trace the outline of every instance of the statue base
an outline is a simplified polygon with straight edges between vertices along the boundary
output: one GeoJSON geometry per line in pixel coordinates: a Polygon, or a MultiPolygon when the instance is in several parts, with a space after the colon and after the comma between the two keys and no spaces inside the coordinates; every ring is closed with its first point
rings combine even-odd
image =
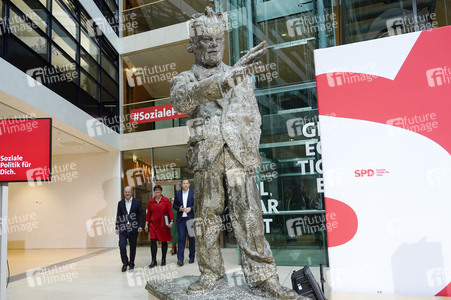
{"type": "MultiPolygon", "coordinates": [[[[199,277],[190,275],[177,278],[170,280],[152,281],[148,281],[145,288],[149,293],[149,300],[159,299],[160,300],[194,300],[192,299],[201,300],[233,300],[237,299],[248,300],[260,300],[263,298],[250,292],[250,290],[246,283],[243,275],[238,275],[234,279],[234,283],[227,283],[227,278],[224,277],[224,286],[209,292],[206,292],[200,295],[188,295],[187,290],[190,285],[196,282],[199,277]],[[235,285],[238,281],[239,285],[235,285]]],[[[277,298],[264,298],[274,300],[277,298]]],[[[305,300],[310,298],[301,298],[305,300]]]]}

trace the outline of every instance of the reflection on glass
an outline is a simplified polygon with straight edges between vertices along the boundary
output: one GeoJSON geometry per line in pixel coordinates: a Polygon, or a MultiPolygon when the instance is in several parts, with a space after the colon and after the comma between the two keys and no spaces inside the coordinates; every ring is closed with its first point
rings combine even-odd
{"type": "Polygon", "coordinates": [[[65,75],[60,77],[59,81],[64,81],[77,83],[78,79],[78,75],[75,62],[73,60],[69,60],[58,48],[53,45],[52,46],[52,56],[51,60],[52,64],[58,71],[58,73],[62,73],[65,75]]]}
{"type": "Polygon", "coordinates": [[[71,58],[76,59],[76,43],[71,36],[67,35],[66,31],[65,31],[56,23],[53,24],[52,37],[53,41],[65,51],[71,58]]]}
{"type": "MultiPolygon", "coordinates": [[[[47,13],[44,9],[40,9],[35,6],[31,0],[12,0],[11,2],[19,8],[27,18],[43,31],[46,32],[46,30],[48,19],[47,13]]],[[[10,27],[14,26],[15,20],[14,18],[10,18],[9,21],[10,27]]]]}
{"type": "Polygon", "coordinates": [[[76,22],[70,14],[70,13],[66,12],[66,10],[62,8],[58,1],[54,0],[53,0],[52,5],[53,5],[52,10],[53,8],[52,14],[70,34],[76,39],[77,37],[77,32],[78,26],[76,22]]]}
{"type": "Polygon", "coordinates": [[[20,16],[13,10],[11,8],[10,13],[10,18],[15,20],[15,26],[10,28],[10,32],[19,38],[23,42],[37,53],[43,57],[43,58],[47,59],[47,55],[48,47],[47,40],[39,34],[20,16]]]}
{"type": "Polygon", "coordinates": [[[95,42],[87,35],[82,31],[81,34],[81,45],[94,59],[94,60],[98,61],[99,52],[99,48],[95,42]]]}
{"type": "Polygon", "coordinates": [[[148,1],[150,0],[141,1],[138,5],[135,1],[127,0],[125,2],[126,8],[123,12],[123,20],[125,20],[121,27],[124,29],[123,34],[125,36],[131,35],[172,25],[184,22],[191,18],[192,14],[204,12],[206,6],[209,6],[215,9],[214,1],[204,0],[165,1],[148,1]]]}
{"type": "Polygon", "coordinates": [[[111,78],[106,72],[102,71],[102,80],[101,84],[103,88],[105,88],[108,92],[114,96],[116,96],[117,92],[117,86],[116,82],[111,79],[111,78]]]}
{"type": "Polygon", "coordinates": [[[443,14],[446,10],[440,10],[436,7],[439,6],[441,1],[431,0],[415,1],[416,7],[416,11],[412,0],[402,1],[389,1],[389,3],[383,2],[375,3],[362,0],[357,0],[353,1],[345,1],[343,7],[343,13],[342,22],[344,23],[343,30],[343,43],[349,43],[391,36],[429,29],[439,26],[437,19],[438,14],[443,14]]]}
{"type": "Polygon", "coordinates": [[[81,74],[80,81],[80,87],[88,93],[95,99],[98,99],[98,84],[92,79],[83,71],[79,74],[81,74]]]}
{"type": "Polygon", "coordinates": [[[115,81],[117,77],[117,70],[115,66],[113,64],[107,57],[105,54],[102,58],[102,67],[115,81]]]}
{"type": "Polygon", "coordinates": [[[87,54],[83,49],[81,50],[80,61],[81,67],[89,73],[93,78],[98,79],[98,66],[89,54],[87,54]]]}

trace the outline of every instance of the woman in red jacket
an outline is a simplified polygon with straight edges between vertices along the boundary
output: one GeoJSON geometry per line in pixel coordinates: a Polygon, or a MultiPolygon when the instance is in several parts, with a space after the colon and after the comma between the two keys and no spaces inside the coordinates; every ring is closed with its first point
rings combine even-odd
{"type": "Polygon", "coordinates": [[[145,227],[145,232],[150,232],[151,248],[151,252],[152,260],[149,269],[157,266],[156,256],[157,254],[157,240],[162,242],[162,255],[161,266],[166,265],[166,255],[168,246],[167,242],[172,240],[170,229],[172,227],[174,219],[169,199],[163,196],[162,195],[162,188],[159,184],[154,187],[155,197],[149,200],[147,211],[145,227]],[[164,216],[167,215],[170,221],[169,225],[166,226],[164,216]]]}

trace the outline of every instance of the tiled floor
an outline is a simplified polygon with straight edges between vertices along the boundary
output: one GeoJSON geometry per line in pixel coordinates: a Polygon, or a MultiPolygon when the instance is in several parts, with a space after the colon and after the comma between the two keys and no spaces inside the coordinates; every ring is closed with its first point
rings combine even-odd
{"type": "MultiPolygon", "coordinates": [[[[11,277],[7,292],[7,299],[18,300],[62,299],[66,300],[93,299],[117,300],[122,299],[148,299],[148,294],[145,288],[146,280],[168,279],[188,275],[199,275],[197,262],[193,264],[187,264],[186,259],[183,267],[176,266],[176,256],[168,255],[166,268],[159,266],[150,270],[146,267],[150,262],[150,251],[148,247],[138,247],[137,252],[135,271],[122,273],[118,248],[88,249],[57,249],[35,250],[8,250],[8,259],[11,272],[11,277]],[[28,270],[41,267],[46,267],[46,271],[27,277],[28,270]]],[[[392,295],[335,292],[330,295],[330,290],[326,282],[326,294],[330,300],[438,300],[451,299],[451,297],[396,296],[392,295]]],[[[240,272],[236,249],[223,249],[222,253],[224,258],[226,271],[232,281],[234,272],[240,272]]],[[[281,283],[285,286],[291,288],[290,276],[293,270],[297,270],[301,267],[293,267],[279,266],[278,271],[281,283]]],[[[312,271],[319,282],[319,268],[312,267],[312,271]]],[[[159,251],[158,258],[159,264],[161,255],[159,251]]]]}
{"type": "MultiPolygon", "coordinates": [[[[12,276],[7,291],[7,299],[17,300],[62,299],[106,299],[111,300],[118,299],[147,299],[148,294],[145,288],[145,281],[155,279],[177,277],[188,275],[200,275],[197,263],[188,264],[186,259],[183,267],[176,266],[176,256],[172,256],[168,253],[166,269],[160,266],[153,269],[146,268],[150,262],[150,252],[149,247],[138,247],[135,263],[135,269],[133,273],[121,273],[121,263],[118,249],[71,249],[23,250],[8,250],[8,259],[12,276]],[[27,270],[44,266],[48,268],[45,273],[37,273],[32,277],[27,277],[27,270]]],[[[226,272],[230,274],[240,271],[240,267],[237,263],[237,249],[223,249],[226,272]]],[[[300,267],[278,267],[280,282],[291,289],[290,277],[293,270],[298,270],[300,267]]],[[[159,251],[157,260],[159,264],[161,255],[159,251]]]]}

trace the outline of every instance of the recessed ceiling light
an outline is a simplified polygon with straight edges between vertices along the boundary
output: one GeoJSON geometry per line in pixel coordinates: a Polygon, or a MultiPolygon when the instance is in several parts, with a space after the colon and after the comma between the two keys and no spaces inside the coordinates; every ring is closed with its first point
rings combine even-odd
{"type": "Polygon", "coordinates": [[[83,149],[85,148],[81,146],[81,147],[78,148],[83,149]]]}
{"type": "Polygon", "coordinates": [[[61,138],[57,138],[58,141],[61,141],[63,139],[61,138]]]}

